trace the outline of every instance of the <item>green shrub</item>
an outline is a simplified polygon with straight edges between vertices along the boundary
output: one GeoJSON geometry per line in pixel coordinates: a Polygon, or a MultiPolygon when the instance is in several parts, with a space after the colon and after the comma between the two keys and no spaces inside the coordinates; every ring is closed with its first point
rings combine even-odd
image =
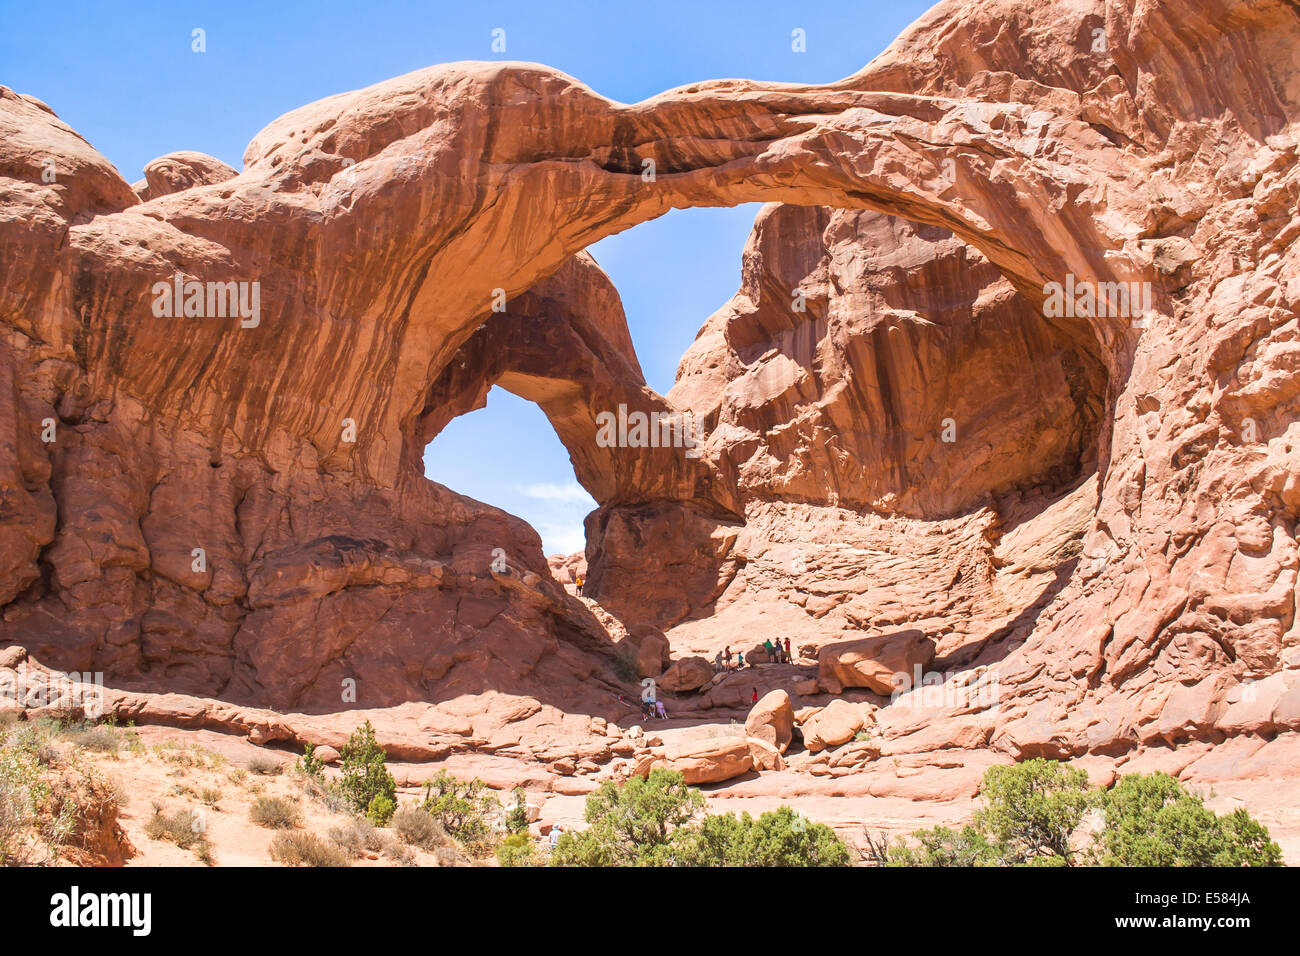
{"type": "Polygon", "coordinates": [[[315,753],[316,748],[313,743],[307,743],[304,748],[304,754],[297,762],[294,769],[304,777],[317,780],[323,780],[325,764],[315,753]]]}
{"type": "Polygon", "coordinates": [[[1271,840],[1267,829],[1241,809],[1221,818],[1204,806],[1200,797],[1184,789],[1175,778],[1164,773],[1122,776],[1100,801],[1105,823],[1091,851],[1092,860],[1103,866],[1282,866],[1281,848],[1271,840]]]}
{"type": "Polygon", "coordinates": [[[343,867],[349,864],[348,856],[343,849],[312,834],[303,832],[285,832],[277,835],[271,843],[270,852],[272,859],[290,866],[327,867],[343,867]]]}
{"type": "Polygon", "coordinates": [[[518,867],[537,866],[539,862],[534,842],[527,832],[511,832],[496,849],[496,855],[499,865],[506,867],[518,867]]]}
{"type": "Polygon", "coordinates": [[[823,824],[808,822],[788,807],[764,813],[756,821],[747,812],[738,817],[731,813],[705,816],[698,826],[678,833],[676,840],[675,863],[688,866],[837,867],[849,866],[853,860],[849,848],[831,828],[823,824]]]}
{"type": "Polygon", "coordinates": [[[340,751],[341,778],[337,787],[352,809],[385,823],[395,807],[396,788],[394,779],[386,767],[386,755],[376,740],[373,728],[367,719],[364,725],[356,729],[340,751]],[[370,811],[376,797],[386,798],[375,805],[377,816],[371,816],[370,811]]]}
{"type": "Polygon", "coordinates": [[[26,846],[30,831],[39,825],[39,809],[50,797],[50,786],[43,776],[43,766],[37,754],[19,744],[15,735],[0,742],[0,865],[27,862],[26,846]]]}
{"type": "Polygon", "coordinates": [[[826,825],[810,823],[786,806],[762,815],[756,820],[747,814],[703,815],[704,801],[699,791],[686,786],[680,773],[655,768],[646,779],[634,778],[621,786],[608,782],[586,799],[585,819],[591,825],[582,833],[562,833],[550,855],[551,866],[847,866],[853,861],[848,846],[826,825]]]}
{"type": "Polygon", "coordinates": [[[913,835],[920,842],[918,846],[913,847],[901,842],[894,847],[888,849],[885,862],[895,866],[954,867],[992,866],[1003,865],[1003,856],[976,827],[967,825],[960,832],[941,826],[928,830],[916,831],[913,835]]]}
{"type": "Polygon", "coordinates": [[[1015,865],[1030,862],[1045,856],[1057,856],[1068,863],[1072,858],[1071,835],[1095,799],[1089,791],[1086,772],[1059,762],[1036,758],[1015,765],[990,767],[985,774],[981,791],[987,805],[975,817],[976,828],[1000,848],[1005,862],[1015,865]]]}
{"type": "Polygon", "coordinates": [[[481,780],[462,781],[441,771],[427,783],[422,809],[438,821],[446,832],[475,853],[485,852],[494,841],[494,833],[488,818],[499,809],[499,803],[481,780]]]}
{"type": "Polygon", "coordinates": [[[1224,817],[1217,816],[1174,778],[1164,773],[1123,775],[1109,791],[1088,789],[1085,772],[1042,758],[988,769],[981,792],[986,806],[975,814],[974,823],[957,832],[944,827],[914,832],[915,845],[901,841],[884,851],[885,863],[901,866],[973,866],[998,865],[1063,866],[1081,863],[1115,866],[1281,866],[1281,852],[1264,827],[1240,809],[1224,817]],[[1095,835],[1080,827],[1085,813],[1094,809],[1101,813],[1102,827],[1095,835]]]}
{"type": "Polygon", "coordinates": [[[587,797],[584,817],[590,825],[583,833],[562,833],[551,853],[550,863],[556,866],[643,866],[670,865],[674,862],[672,840],[675,831],[691,822],[703,810],[704,800],[699,791],[685,786],[681,773],[655,768],[646,779],[634,777],[621,786],[608,781],[587,797]]]}
{"type": "Polygon", "coordinates": [[[84,847],[108,816],[115,816],[124,798],[119,788],[106,780],[84,759],[79,748],[62,755],[51,740],[62,731],[59,724],[46,718],[22,723],[10,723],[0,728],[0,865],[45,865],[57,863],[67,848],[84,847]]]}
{"type": "Polygon", "coordinates": [[[301,812],[296,804],[284,798],[263,796],[257,798],[250,809],[250,820],[257,825],[274,829],[287,829],[297,827],[301,822],[301,812]]]}
{"type": "Polygon", "coordinates": [[[365,816],[367,820],[377,827],[387,826],[393,815],[396,808],[395,799],[383,793],[376,793],[366,808],[365,816]]]}
{"type": "Polygon", "coordinates": [[[515,801],[508,813],[506,819],[506,828],[509,833],[516,834],[527,831],[528,827],[527,795],[525,790],[521,787],[516,787],[513,793],[515,801]]]}

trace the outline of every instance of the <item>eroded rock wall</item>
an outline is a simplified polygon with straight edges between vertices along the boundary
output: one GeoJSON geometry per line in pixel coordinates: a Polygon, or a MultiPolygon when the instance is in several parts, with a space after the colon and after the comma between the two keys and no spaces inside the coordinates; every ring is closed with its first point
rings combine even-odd
{"type": "MultiPolygon", "coordinates": [[[[852,504],[852,516],[967,523],[951,532],[964,540],[984,521],[1015,532],[1066,486],[1076,457],[1086,473],[1094,421],[1098,503],[1076,563],[1029,560],[1053,579],[1045,607],[1014,618],[1024,641],[996,663],[1009,698],[991,740],[1012,751],[1070,752],[1221,733],[1221,713],[1238,681],[1295,670],[1297,364],[1297,11],[1283,0],[1041,3],[941,3],[860,74],[826,87],[711,81],[624,107],[545,67],[503,63],[439,66],[301,108],[272,123],[250,144],[241,173],[141,202],[111,166],[43,105],[5,90],[0,97],[0,271],[3,641],[27,644],[59,666],[103,667],[116,678],[325,707],[342,660],[368,669],[369,704],[514,681],[538,689],[585,685],[599,632],[549,577],[534,535],[519,522],[425,482],[418,472],[436,390],[499,296],[520,299],[592,242],[677,206],[766,201],[855,211],[812,214],[798,249],[776,256],[710,336],[720,372],[692,352],[681,389],[717,408],[709,479],[593,457],[581,467],[613,488],[595,540],[667,543],[683,567],[715,565],[666,615],[725,605],[754,560],[741,537],[759,511],[852,504]],[[1153,307],[1145,323],[1093,314],[1040,324],[1047,283],[1148,283],[1153,307]],[[257,318],[157,315],[154,286],[178,274],[202,282],[259,283],[257,318]],[[637,484],[700,517],[697,530],[663,532],[637,484]],[[918,368],[949,372],[962,355],[1001,387],[961,381],[921,389],[918,368]],[[971,468],[945,463],[933,419],[950,409],[971,468]],[[815,310],[797,325],[770,304],[810,276],[815,310]],[[838,280],[875,297],[870,308],[836,308],[838,280]],[[1004,428],[1038,429],[1033,446],[1006,444],[1004,428]],[[1004,404],[1036,381],[1034,406],[1004,404]],[[516,572],[485,569],[499,547],[516,572]],[[880,415],[884,430],[859,429],[856,415],[880,415]],[[656,160],[656,180],[642,179],[642,159],[656,160]]],[[[570,402],[558,425],[581,429],[576,393],[505,370],[544,402],[570,402]]],[[[599,400],[638,388],[630,367],[605,379],[599,400]]],[[[589,579],[615,574],[594,554],[589,579]]]]}

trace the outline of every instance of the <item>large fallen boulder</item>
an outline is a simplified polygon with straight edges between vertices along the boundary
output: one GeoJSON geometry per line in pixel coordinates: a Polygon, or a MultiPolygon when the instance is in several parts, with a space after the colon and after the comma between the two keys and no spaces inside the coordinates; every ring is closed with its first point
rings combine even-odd
{"type": "Polygon", "coordinates": [[[660,767],[681,773],[686,784],[693,785],[723,782],[753,771],[755,764],[749,742],[744,736],[729,736],[693,742],[677,748],[670,748],[662,754],[653,754],[639,759],[632,772],[636,776],[646,777],[653,769],[660,767]]]}
{"type": "Polygon", "coordinates": [[[670,664],[670,645],[666,636],[653,626],[641,625],[630,630],[627,640],[631,641],[635,649],[635,666],[638,678],[658,678],[670,664]]]}
{"type": "Polygon", "coordinates": [[[660,687],[670,692],[679,693],[698,690],[711,682],[715,675],[712,665],[702,657],[688,657],[675,662],[663,673],[658,682],[660,687]]]}
{"type": "Polygon", "coordinates": [[[810,718],[801,727],[805,746],[809,752],[816,752],[845,743],[853,738],[864,727],[864,719],[858,707],[846,701],[837,699],[810,718]]]}
{"type": "Polygon", "coordinates": [[[794,714],[789,695],[785,690],[778,689],[770,692],[760,699],[752,708],[745,722],[745,731],[747,736],[763,740],[775,747],[780,753],[784,753],[793,738],[794,714]]]}
{"type": "Polygon", "coordinates": [[[915,671],[918,667],[923,671],[931,665],[935,656],[935,643],[918,629],[830,644],[821,648],[818,658],[818,682],[827,693],[836,694],[849,687],[864,687],[884,695],[890,695],[895,689],[894,678],[896,674],[906,675],[909,682],[915,680],[915,671]]]}
{"type": "Polygon", "coordinates": [[[780,751],[764,739],[752,737],[746,737],[755,770],[785,770],[785,762],[780,751]]]}

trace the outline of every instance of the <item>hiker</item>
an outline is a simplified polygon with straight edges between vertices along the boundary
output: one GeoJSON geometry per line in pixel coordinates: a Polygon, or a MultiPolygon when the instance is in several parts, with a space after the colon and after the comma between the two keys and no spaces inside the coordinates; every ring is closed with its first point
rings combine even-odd
{"type": "Polygon", "coordinates": [[[729,672],[732,668],[732,654],[731,650],[728,645],[725,649],[726,667],[729,672]]]}
{"type": "Polygon", "coordinates": [[[579,574],[576,578],[576,588],[579,595],[583,593],[584,582],[584,578],[579,574]]]}
{"type": "Polygon", "coordinates": [[[751,704],[757,704],[759,698],[756,686],[753,690],[751,701],[751,704]]]}
{"type": "Polygon", "coordinates": [[[668,719],[668,717],[664,703],[662,698],[655,703],[658,718],[662,720],[668,719]]]}
{"type": "Polygon", "coordinates": [[[791,646],[790,638],[786,637],[784,648],[786,663],[790,663],[792,661],[791,646]]]}
{"type": "Polygon", "coordinates": [[[775,660],[775,654],[773,645],[770,638],[765,640],[764,645],[768,660],[771,661],[775,660]]]}
{"type": "Polygon", "coordinates": [[[720,651],[715,655],[714,662],[714,672],[717,673],[723,671],[722,652],[720,651]]]}
{"type": "Polygon", "coordinates": [[[782,646],[779,638],[774,644],[774,661],[779,664],[783,663],[782,650],[782,646]]]}

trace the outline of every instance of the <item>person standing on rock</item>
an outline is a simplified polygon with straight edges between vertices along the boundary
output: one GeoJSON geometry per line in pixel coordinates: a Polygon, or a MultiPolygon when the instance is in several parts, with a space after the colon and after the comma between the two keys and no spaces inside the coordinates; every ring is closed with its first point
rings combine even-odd
{"type": "Polygon", "coordinates": [[[790,638],[786,637],[784,646],[785,662],[788,663],[792,662],[791,646],[790,638]]]}
{"type": "Polygon", "coordinates": [[[774,652],[774,648],[770,638],[765,640],[764,647],[769,661],[773,661],[775,659],[774,652]]]}

